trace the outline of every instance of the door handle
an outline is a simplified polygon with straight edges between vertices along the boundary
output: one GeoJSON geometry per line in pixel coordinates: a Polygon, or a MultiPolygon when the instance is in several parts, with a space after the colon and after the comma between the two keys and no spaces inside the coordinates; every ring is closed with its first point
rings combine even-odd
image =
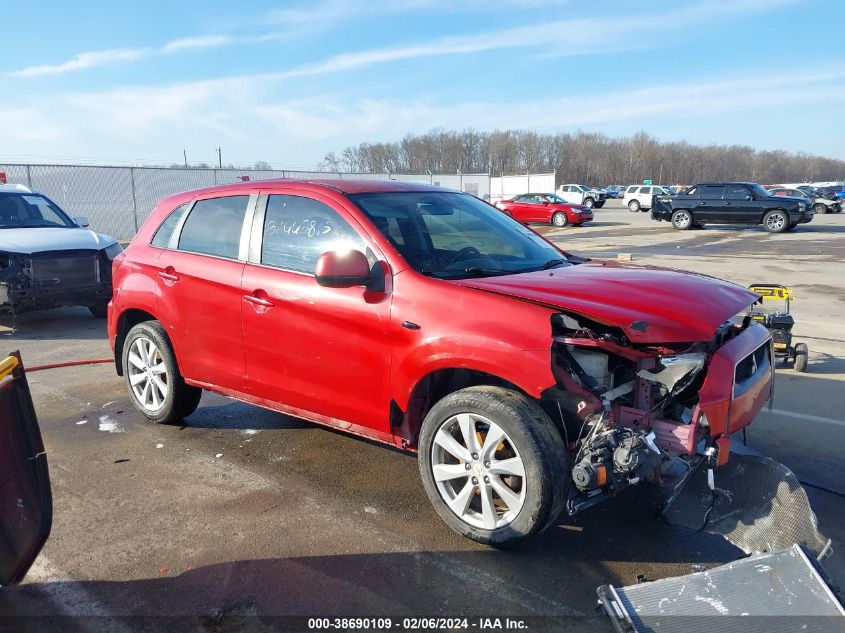
{"type": "Polygon", "coordinates": [[[261,297],[253,295],[244,295],[244,301],[256,307],[268,309],[274,307],[274,303],[268,299],[261,297]]]}
{"type": "Polygon", "coordinates": [[[707,206],[707,203],[705,202],[701,202],[700,201],[699,206],[707,206]]]}
{"type": "Polygon", "coordinates": [[[168,266],[165,270],[158,272],[159,277],[164,280],[166,285],[171,286],[179,281],[179,277],[172,266],[168,266]]]}

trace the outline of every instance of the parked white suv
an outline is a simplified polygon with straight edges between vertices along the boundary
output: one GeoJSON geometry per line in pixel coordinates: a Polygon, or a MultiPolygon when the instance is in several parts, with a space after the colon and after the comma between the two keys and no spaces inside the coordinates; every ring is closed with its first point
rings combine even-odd
{"type": "Polygon", "coordinates": [[[82,216],[71,219],[50,199],[21,185],[0,185],[0,314],[13,313],[72,305],[87,306],[96,317],[106,318],[107,305],[112,295],[112,261],[123,249],[114,238],[95,233],[88,228],[88,219],[82,216]]]}
{"type": "Polygon", "coordinates": [[[581,205],[591,208],[601,208],[604,204],[606,200],[606,193],[602,193],[585,185],[571,184],[558,186],[557,195],[563,199],[566,203],[581,205]]]}
{"type": "Polygon", "coordinates": [[[671,195],[666,190],[659,186],[651,185],[634,185],[627,188],[624,195],[623,202],[631,212],[645,211],[651,208],[655,197],[659,195],[671,195]]]}

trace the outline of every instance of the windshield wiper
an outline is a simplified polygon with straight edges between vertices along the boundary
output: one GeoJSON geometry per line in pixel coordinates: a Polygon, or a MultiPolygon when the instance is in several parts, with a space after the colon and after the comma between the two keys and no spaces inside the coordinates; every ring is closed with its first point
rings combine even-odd
{"type": "Polygon", "coordinates": [[[507,275],[514,274],[514,271],[509,270],[477,267],[471,267],[463,270],[462,272],[473,276],[484,276],[507,275]]]}
{"type": "Polygon", "coordinates": [[[569,263],[569,260],[562,258],[555,258],[557,259],[552,259],[543,264],[538,270],[547,270],[563,264],[569,263]]]}

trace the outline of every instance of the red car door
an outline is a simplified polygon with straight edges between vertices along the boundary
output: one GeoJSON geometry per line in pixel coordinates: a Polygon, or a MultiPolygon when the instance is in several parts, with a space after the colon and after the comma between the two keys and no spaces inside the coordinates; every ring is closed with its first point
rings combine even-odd
{"type": "Polygon", "coordinates": [[[293,413],[308,412],[329,418],[336,424],[340,420],[378,430],[389,436],[389,402],[390,350],[388,332],[391,305],[390,280],[385,278],[384,290],[368,290],[363,287],[329,288],[316,284],[314,267],[322,252],[354,249],[365,253],[373,266],[382,272],[374,247],[357,222],[339,203],[318,193],[290,190],[290,194],[262,195],[256,212],[249,258],[242,280],[243,327],[247,388],[252,395],[274,403],[293,413]]]}
{"type": "Polygon", "coordinates": [[[210,193],[197,200],[182,220],[171,243],[175,248],[162,251],[156,265],[157,307],[177,354],[180,368],[185,378],[212,386],[238,391],[244,390],[244,365],[241,335],[241,281],[247,250],[249,224],[246,211],[253,209],[258,194],[238,190],[236,195],[210,193]]]}

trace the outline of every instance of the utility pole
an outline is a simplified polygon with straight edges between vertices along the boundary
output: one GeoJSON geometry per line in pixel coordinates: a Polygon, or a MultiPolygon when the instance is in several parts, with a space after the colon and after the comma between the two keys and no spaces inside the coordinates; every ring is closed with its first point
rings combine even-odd
{"type": "Polygon", "coordinates": [[[183,153],[184,165],[186,168],[188,167],[186,151],[187,150],[183,149],[183,153]]]}
{"type": "Polygon", "coordinates": [[[218,165],[222,170],[222,148],[218,146],[217,150],[218,156],[218,165]]]}

